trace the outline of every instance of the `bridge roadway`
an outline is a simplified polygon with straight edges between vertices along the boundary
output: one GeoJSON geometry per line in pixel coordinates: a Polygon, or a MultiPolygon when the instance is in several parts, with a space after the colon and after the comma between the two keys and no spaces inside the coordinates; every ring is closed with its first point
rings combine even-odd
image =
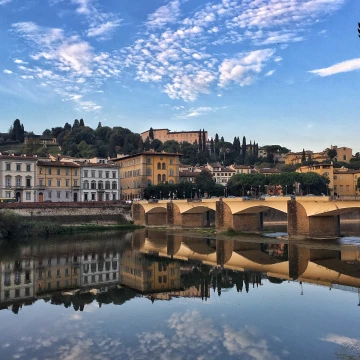
{"type": "Polygon", "coordinates": [[[294,239],[307,238],[332,238],[340,236],[340,215],[360,208],[360,201],[352,200],[347,201],[333,200],[324,196],[316,197],[297,197],[295,201],[288,197],[270,197],[263,200],[244,200],[240,198],[227,198],[191,200],[178,200],[142,201],[134,202],[132,206],[132,217],[135,224],[144,226],[189,227],[199,228],[213,225],[211,219],[214,212],[216,230],[221,231],[231,229],[243,231],[254,231],[261,230],[263,225],[263,212],[269,209],[274,209],[287,214],[289,237],[294,239]]]}
{"type": "Polygon", "coordinates": [[[288,260],[281,260],[262,251],[262,243],[246,242],[231,240],[210,240],[206,243],[202,240],[192,238],[188,236],[163,234],[159,235],[155,232],[147,231],[145,235],[134,235],[133,244],[133,249],[137,249],[144,253],[156,254],[162,257],[184,260],[195,260],[210,266],[218,266],[236,271],[252,270],[264,273],[269,277],[301,281],[330,287],[334,284],[360,288],[360,269],[359,265],[360,256],[359,249],[355,247],[343,246],[338,249],[321,249],[309,247],[305,245],[296,245],[290,242],[288,246],[288,260]]]}

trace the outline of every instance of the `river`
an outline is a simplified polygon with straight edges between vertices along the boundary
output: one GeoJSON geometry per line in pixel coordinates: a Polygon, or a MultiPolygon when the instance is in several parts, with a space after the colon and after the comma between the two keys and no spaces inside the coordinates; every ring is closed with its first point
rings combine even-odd
{"type": "MultiPolygon", "coordinates": [[[[146,229],[127,233],[103,233],[34,240],[23,244],[11,242],[0,242],[0,359],[57,359],[62,360],[91,359],[243,359],[266,360],[289,359],[360,359],[360,238],[346,237],[338,240],[290,242],[274,237],[243,236],[226,238],[213,235],[158,231],[146,229]]],[[[349,235],[356,233],[357,228],[348,224],[349,235]]]]}

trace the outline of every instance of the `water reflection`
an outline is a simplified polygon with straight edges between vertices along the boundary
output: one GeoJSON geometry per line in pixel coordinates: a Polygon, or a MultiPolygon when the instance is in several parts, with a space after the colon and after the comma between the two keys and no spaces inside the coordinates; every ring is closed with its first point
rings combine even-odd
{"type": "Polygon", "coordinates": [[[296,244],[287,242],[271,241],[266,242],[216,239],[212,238],[198,239],[192,237],[149,230],[141,230],[131,234],[121,234],[117,239],[105,240],[80,239],[76,241],[56,240],[29,244],[9,249],[3,248],[0,264],[0,309],[11,309],[16,315],[23,306],[34,304],[37,300],[42,299],[54,305],[72,306],[75,311],[83,311],[85,307],[95,301],[100,305],[110,303],[120,305],[131,299],[141,296],[153,301],[180,298],[200,298],[205,301],[212,296],[221,296],[222,292],[235,288],[237,292],[248,293],[262,287],[264,279],[273,284],[278,284],[287,281],[299,283],[299,292],[303,295],[303,284],[309,283],[334,289],[339,289],[359,293],[360,283],[360,247],[327,243],[296,244]]]}

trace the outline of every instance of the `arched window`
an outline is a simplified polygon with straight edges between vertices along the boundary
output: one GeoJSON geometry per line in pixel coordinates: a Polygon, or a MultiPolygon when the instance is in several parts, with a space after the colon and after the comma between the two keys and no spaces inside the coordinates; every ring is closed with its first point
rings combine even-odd
{"type": "Polygon", "coordinates": [[[84,186],[83,184],[84,188],[85,189],[89,189],[89,182],[88,181],[84,181],[84,186]]]}
{"type": "Polygon", "coordinates": [[[157,179],[158,179],[158,183],[162,182],[161,181],[161,174],[158,174],[157,179]]]}
{"type": "Polygon", "coordinates": [[[106,181],[105,184],[105,189],[110,189],[110,181],[106,181]]]}
{"type": "Polygon", "coordinates": [[[169,174],[170,176],[174,176],[174,170],[172,169],[170,169],[169,174]]]}
{"type": "Polygon", "coordinates": [[[161,168],[161,163],[159,162],[158,161],[157,168],[158,169],[160,170],[161,168]]]}
{"type": "Polygon", "coordinates": [[[169,184],[174,184],[174,182],[175,181],[171,180],[170,179],[169,184]]]}
{"type": "Polygon", "coordinates": [[[98,189],[101,189],[99,190],[103,189],[103,183],[104,182],[100,181],[98,183],[98,189]]]}
{"type": "Polygon", "coordinates": [[[147,168],[146,170],[146,174],[147,176],[151,176],[151,168],[147,168]]]}
{"type": "Polygon", "coordinates": [[[91,189],[94,189],[92,190],[96,189],[96,181],[92,181],[91,184],[91,189]]]}
{"type": "Polygon", "coordinates": [[[152,184],[151,180],[147,180],[147,185],[148,187],[152,185],[152,184]]]}
{"type": "Polygon", "coordinates": [[[114,181],[112,183],[112,189],[115,190],[117,189],[117,183],[118,182],[114,181]]]}
{"type": "Polygon", "coordinates": [[[162,163],[162,169],[165,170],[166,168],[166,164],[164,163],[162,163]]]}
{"type": "Polygon", "coordinates": [[[164,173],[162,176],[162,182],[166,182],[166,176],[164,173]]]}

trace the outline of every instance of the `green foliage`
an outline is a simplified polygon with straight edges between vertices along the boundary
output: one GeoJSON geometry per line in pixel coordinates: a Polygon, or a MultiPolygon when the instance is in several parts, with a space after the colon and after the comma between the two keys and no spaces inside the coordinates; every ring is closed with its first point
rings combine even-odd
{"type": "Polygon", "coordinates": [[[337,150],[335,149],[328,149],[327,153],[328,157],[332,160],[336,157],[337,157],[337,150]]]}
{"type": "Polygon", "coordinates": [[[10,126],[9,132],[9,136],[10,140],[17,141],[21,142],[22,144],[24,141],[24,132],[25,134],[23,123],[22,125],[19,119],[16,119],[11,127],[10,126]]]}

